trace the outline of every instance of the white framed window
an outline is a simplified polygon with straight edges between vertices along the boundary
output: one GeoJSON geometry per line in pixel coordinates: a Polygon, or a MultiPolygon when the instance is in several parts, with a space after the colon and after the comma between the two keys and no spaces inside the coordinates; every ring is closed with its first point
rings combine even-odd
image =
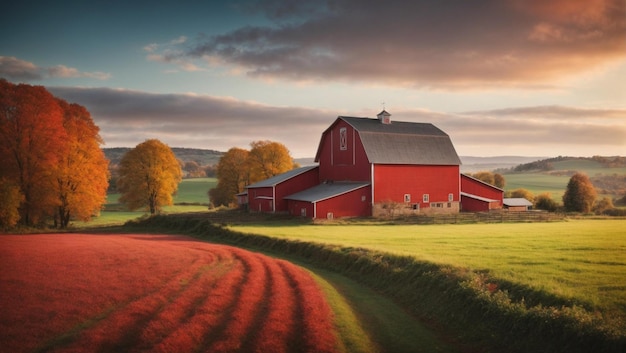
{"type": "Polygon", "coordinates": [[[404,194],[404,202],[406,203],[410,203],[411,201],[411,195],[409,194],[404,194]]]}
{"type": "Polygon", "coordinates": [[[341,129],[340,127],[340,150],[346,150],[348,149],[347,136],[347,129],[346,127],[342,127],[341,129]]]}
{"type": "Polygon", "coordinates": [[[429,203],[429,194],[423,194],[422,202],[425,203],[429,203]]]}
{"type": "Polygon", "coordinates": [[[454,195],[451,193],[449,193],[448,197],[448,201],[451,202],[454,200],[454,195]]]}

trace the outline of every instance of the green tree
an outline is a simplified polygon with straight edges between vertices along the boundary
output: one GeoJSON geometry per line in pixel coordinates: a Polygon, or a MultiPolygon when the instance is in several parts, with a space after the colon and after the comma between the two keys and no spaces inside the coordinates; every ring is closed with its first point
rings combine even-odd
{"type": "Polygon", "coordinates": [[[572,212],[578,212],[589,213],[593,206],[596,196],[596,191],[587,175],[580,173],[575,173],[570,179],[567,185],[566,190],[563,196],[563,204],[566,210],[572,212]]]}
{"type": "Polygon", "coordinates": [[[145,206],[152,216],[160,211],[162,206],[173,204],[173,196],[176,192],[179,184],[182,179],[182,171],[179,163],[171,149],[159,140],[151,139],[140,144],[126,153],[122,158],[120,162],[117,186],[118,190],[121,194],[119,201],[124,204],[132,211],[145,206]]]}
{"type": "Polygon", "coordinates": [[[555,212],[558,208],[558,204],[552,199],[551,194],[546,192],[538,195],[535,198],[534,205],[536,209],[545,210],[551,212],[555,212]]]}
{"type": "Polygon", "coordinates": [[[236,202],[235,195],[243,191],[244,187],[250,183],[249,151],[237,147],[233,147],[226,152],[221,158],[216,168],[216,174],[218,182],[215,188],[211,189],[208,193],[211,203],[216,206],[228,206],[236,202]]]}

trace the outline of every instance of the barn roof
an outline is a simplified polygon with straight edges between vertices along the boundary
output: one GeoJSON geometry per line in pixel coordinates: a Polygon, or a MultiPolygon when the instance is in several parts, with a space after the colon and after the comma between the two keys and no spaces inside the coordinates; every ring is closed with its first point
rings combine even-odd
{"type": "Polygon", "coordinates": [[[341,182],[336,182],[332,183],[324,183],[294,194],[285,197],[285,199],[310,202],[316,202],[338,196],[363,187],[369,186],[369,183],[341,182]]]}
{"type": "Polygon", "coordinates": [[[483,197],[476,195],[471,194],[464,192],[460,192],[460,194],[461,196],[470,198],[484,202],[490,203],[493,202],[498,202],[499,200],[492,199],[483,197]]]}
{"type": "MultiPolygon", "coordinates": [[[[339,116],[335,123],[325,131],[322,138],[329,132],[337,121],[342,120],[352,126],[358,133],[370,163],[381,164],[412,164],[435,165],[460,165],[461,161],[456,152],[449,136],[431,123],[421,123],[394,121],[388,124],[383,124],[377,119],[339,116]]],[[[319,149],[315,161],[319,161],[319,149]]]]}
{"type": "Polygon", "coordinates": [[[292,178],[296,176],[318,167],[317,164],[313,166],[308,166],[294,169],[286,172],[264,180],[258,182],[250,185],[246,186],[247,189],[251,188],[270,187],[274,186],[292,178]]]}
{"type": "Polygon", "coordinates": [[[527,206],[526,207],[534,205],[530,202],[530,201],[524,198],[504,198],[502,203],[506,206],[513,207],[527,206]]]}

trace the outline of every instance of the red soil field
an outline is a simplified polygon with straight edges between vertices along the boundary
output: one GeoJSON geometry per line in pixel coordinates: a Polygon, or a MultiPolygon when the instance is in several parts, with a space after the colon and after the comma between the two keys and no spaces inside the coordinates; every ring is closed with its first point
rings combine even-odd
{"type": "Polygon", "coordinates": [[[291,263],[233,247],[206,243],[182,236],[142,235],[47,234],[43,235],[0,235],[0,352],[141,352],[335,352],[338,346],[330,308],[317,284],[307,272],[291,263]]]}

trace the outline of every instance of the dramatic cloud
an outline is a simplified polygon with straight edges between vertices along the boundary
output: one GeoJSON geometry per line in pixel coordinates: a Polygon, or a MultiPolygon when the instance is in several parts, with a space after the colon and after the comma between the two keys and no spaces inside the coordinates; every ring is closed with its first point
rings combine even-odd
{"type": "MultiPolygon", "coordinates": [[[[133,146],[150,138],[158,138],[172,147],[192,147],[225,151],[232,147],[249,148],[250,141],[269,140],[284,143],[297,158],[314,156],[321,134],[339,115],[374,116],[379,112],[342,112],[300,108],[268,106],[234,99],[188,94],[154,94],[127,90],[66,88],[49,88],[57,96],[85,106],[91,113],[108,147],[133,146]]],[[[605,154],[609,151],[623,151],[626,147],[626,110],[594,110],[571,107],[547,106],[458,113],[445,113],[422,110],[403,110],[393,111],[392,119],[402,121],[431,122],[450,135],[460,155],[582,155],[605,154]]]]}
{"type": "Polygon", "coordinates": [[[106,80],[110,78],[110,74],[99,72],[80,72],[79,70],[62,65],[44,68],[36,66],[35,64],[14,57],[0,56],[0,77],[4,77],[11,80],[28,82],[33,81],[42,80],[46,78],[91,78],[101,80],[106,80]]]}
{"type": "Polygon", "coordinates": [[[194,44],[185,41],[185,46],[169,47],[162,52],[153,52],[153,59],[189,65],[189,60],[201,59],[213,64],[238,66],[252,76],[285,78],[295,80],[325,80],[358,81],[419,87],[450,88],[475,88],[501,86],[530,88],[553,86],[555,81],[623,59],[626,54],[626,3],[622,0],[545,0],[422,1],[366,1],[354,0],[315,2],[313,6],[308,2],[261,0],[248,8],[262,12],[276,22],[274,26],[249,26],[216,36],[198,38],[194,44]]]}

